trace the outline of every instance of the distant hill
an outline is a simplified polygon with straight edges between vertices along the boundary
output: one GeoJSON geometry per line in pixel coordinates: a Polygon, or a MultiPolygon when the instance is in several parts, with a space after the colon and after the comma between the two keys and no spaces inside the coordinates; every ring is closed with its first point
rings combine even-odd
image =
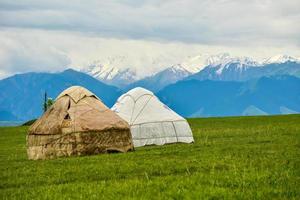
{"type": "Polygon", "coordinates": [[[45,91],[46,91],[49,97],[56,98],[57,95],[65,89],[73,85],[79,85],[85,87],[93,92],[108,106],[112,106],[115,101],[120,95],[121,91],[116,87],[107,85],[92,77],[86,74],[69,69],[60,73],[28,73],[15,75],[6,79],[0,80],[0,120],[28,120],[39,117],[42,113],[42,104],[45,91]]]}
{"type": "Polygon", "coordinates": [[[157,94],[162,101],[180,114],[187,117],[212,116],[225,116],[248,115],[275,114],[283,114],[300,112],[300,79],[292,76],[283,75],[281,76],[264,77],[257,79],[253,79],[245,82],[227,81],[218,81],[206,80],[202,81],[198,80],[190,80],[180,81],[166,87],[157,94]]]}

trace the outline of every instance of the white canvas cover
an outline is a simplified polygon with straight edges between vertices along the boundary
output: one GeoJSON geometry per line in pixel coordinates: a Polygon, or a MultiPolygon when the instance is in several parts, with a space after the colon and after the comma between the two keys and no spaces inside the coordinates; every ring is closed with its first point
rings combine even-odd
{"type": "Polygon", "coordinates": [[[162,145],[168,143],[175,143],[177,142],[190,143],[194,142],[192,132],[188,123],[185,119],[176,113],[163,103],[150,91],[140,87],[137,87],[124,94],[120,97],[112,108],[112,110],[116,113],[122,118],[129,123],[131,131],[133,142],[135,147],[155,144],[158,145],[162,145]]]}

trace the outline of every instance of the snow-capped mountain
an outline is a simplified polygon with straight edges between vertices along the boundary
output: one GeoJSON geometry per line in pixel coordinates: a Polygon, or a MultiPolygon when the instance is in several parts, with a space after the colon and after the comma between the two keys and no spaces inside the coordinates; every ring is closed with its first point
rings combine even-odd
{"type": "Polygon", "coordinates": [[[179,64],[170,67],[164,70],[153,75],[140,80],[131,84],[127,87],[125,88],[128,90],[138,86],[151,90],[155,92],[170,84],[174,83],[192,74],[191,72],[186,69],[186,68],[179,64]]]}
{"type": "Polygon", "coordinates": [[[158,74],[164,72],[166,73],[167,72],[170,74],[176,75],[177,78],[184,77],[188,76],[188,75],[192,74],[192,72],[188,70],[180,64],[176,64],[178,65],[174,65],[158,73],[158,74]]]}
{"type": "Polygon", "coordinates": [[[180,65],[188,71],[193,74],[198,72],[202,70],[207,66],[213,66],[221,64],[225,64],[236,59],[236,58],[231,57],[228,53],[222,53],[214,55],[204,54],[200,54],[194,57],[191,57],[181,63],[180,65]]]}
{"type": "Polygon", "coordinates": [[[222,53],[220,54],[212,55],[208,57],[206,63],[208,64],[205,66],[211,65],[209,66],[213,66],[221,64],[225,64],[232,60],[233,58],[229,55],[231,54],[226,53],[222,53]]]}
{"type": "Polygon", "coordinates": [[[247,57],[231,57],[227,55],[216,57],[212,57],[211,63],[199,72],[188,77],[185,79],[210,80],[235,81],[244,81],[265,76],[280,75],[291,75],[300,77],[300,62],[296,59],[292,57],[288,56],[278,56],[272,57],[263,62],[259,62],[247,57]]]}
{"type": "Polygon", "coordinates": [[[209,57],[207,62],[208,64],[207,66],[214,69],[215,70],[217,74],[222,74],[223,70],[233,70],[232,68],[236,68],[234,70],[241,71],[247,69],[245,68],[261,66],[258,62],[248,57],[232,57],[227,53],[223,54],[220,54],[209,57]]]}
{"type": "Polygon", "coordinates": [[[211,61],[209,60],[210,56],[207,54],[202,54],[192,57],[190,57],[182,62],[183,63],[177,64],[179,65],[186,70],[193,74],[198,72],[202,70],[205,66],[209,65],[211,61]]]}
{"type": "MultiPolygon", "coordinates": [[[[129,63],[127,57],[123,56],[118,56],[114,58],[108,58],[107,60],[103,61],[98,60],[91,63],[86,66],[82,71],[108,84],[111,84],[123,88],[129,88],[135,85],[143,83],[145,87],[149,84],[149,89],[152,88],[160,89],[166,85],[173,83],[186,77],[193,74],[197,73],[202,70],[207,66],[216,66],[220,65],[218,73],[221,73],[224,68],[234,62],[239,63],[239,67],[241,68],[247,64],[258,65],[248,58],[243,59],[231,57],[227,52],[222,54],[213,55],[205,54],[200,54],[196,56],[190,57],[179,63],[166,68],[162,66],[162,70],[155,73],[146,73],[137,75],[136,70],[132,67],[128,67],[129,63]],[[154,82],[159,84],[152,85],[154,82]],[[136,82],[136,84],[132,84],[136,82]]],[[[154,58],[153,65],[159,65],[154,58]]]]}
{"type": "Polygon", "coordinates": [[[110,80],[114,78],[114,76],[118,74],[119,73],[119,69],[98,63],[94,62],[94,64],[89,65],[87,69],[85,71],[94,77],[100,79],[106,80],[110,80]]]}
{"type": "Polygon", "coordinates": [[[236,67],[241,70],[246,67],[251,66],[260,66],[262,65],[258,62],[248,57],[233,57],[229,55],[231,54],[225,53],[222,53],[214,55],[202,54],[198,56],[192,58],[180,64],[182,66],[187,70],[193,74],[199,72],[208,66],[213,67],[218,67],[218,73],[221,73],[224,68],[227,68],[234,63],[236,63],[236,67]]]}
{"type": "Polygon", "coordinates": [[[219,63],[223,63],[225,59],[229,59],[229,54],[219,54],[214,56],[210,56],[207,54],[200,54],[196,56],[188,58],[182,62],[174,65],[156,73],[131,84],[125,88],[130,89],[139,86],[144,87],[153,91],[158,91],[168,85],[176,82],[183,79],[204,69],[206,66],[219,63]]]}
{"type": "Polygon", "coordinates": [[[288,62],[295,62],[300,63],[300,59],[299,58],[291,57],[293,56],[283,55],[276,55],[267,59],[262,63],[267,64],[277,63],[278,64],[288,62]]]}
{"type": "MultiPolygon", "coordinates": [[[[134,86],[142,86],[156,91],[161,89],[167,85],[171,84],[183,79],[198,79],[203,80],[207,79],[214,80],[242,81],[258,77],[271,75],[286,74],[300,76],[299,68],[300,60],[291,56],[283,55],[277,55],[264,60],[260,62],[247,57],[234,57],[227,53],[215,54],[217,55],[201,54],[193,57],[189,57],[181,62],[177,64],[170,65],[170,67],[161,67],[162,71],[156,70],[154,74],[152,70],[143,70],[159,65],[160,62],[156,62],[156,60],[148,57],[148,63],[152,63],[152,65],[143,65],[141,59],[134,63],[124,56],[118,56],[113,58],[109,58],[105,61],[95,61],[91,63],[81,71],[89,74],[98,79],[108,84],[114,85],[121,88],[131,88],[134,86]]],[[[156,67],[158,70],[160,67],[156,67]]]]}
{"type": "Polygon", "coordinates": [[[82,71],[106,83],[120,87],[131,83],[137,80],[136,72],[130,68],[120,69],[116,67],[110,62],[102,64],[100,61],[94,61],[85,68],[84,68],[80,71],[82,71]]]}
{"type": "MultiPolygon", "coordinates": [[[[156,71],[155,73],[151,73],[151,70],[144,70],[148,72],[146,72],[141,74],[141,70],[137,71],[137,67],[128,67],[129,63],[127,58],[123,56],[119,56],[115,58],[109,58],[103,61],[97,60],[90,63],[85,67],[83,67],[81,71],[86,73],[108,84],[114,85],[123,88],[129,85],[134,82],[138,81],[142,82],[146,80],[154,79],[163,85],[175,82],[187,76],[198,72],[205,67],[207,55],[202,54],[198,56],[189,58],[182,62],[182,63],[171,65],[171,67],[162,67],[162,71],[156,71]],[[160,77],[161,81],[158,81],[157,77],[160,77]],[[139,72],[139,74],[136,73],[139,72]]],[[[159,65],[154,58],[151,62],[153,65],[159,65]]],[[[133,65],[136,65],[141,63],[139,61],[133,65]]],[[[147,68],[146,66],[143,68],[147,68]]]]}

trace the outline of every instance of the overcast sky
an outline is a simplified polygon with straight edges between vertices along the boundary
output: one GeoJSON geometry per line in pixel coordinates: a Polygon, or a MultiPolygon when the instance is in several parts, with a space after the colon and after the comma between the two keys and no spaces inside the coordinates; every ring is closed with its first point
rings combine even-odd
{"type": "Polygon", "coordinates": [[[122,0],[118,1],[48,0],[0,0],[0,78],[17,73],[32,71],[58,71],[71,67],[78,69],[94,60],[103,60],[119,56],[125,56],[127,65],[138,67],[141,71],[152,68],[156,70],[181,61],[189,57],[204,53],[214,54],[226,52],[236,56],[247,56],[260,59],[277,54],[287,54],[300,57],[300,0],[294,0],[166,0],[148,1],[122,0]]]}

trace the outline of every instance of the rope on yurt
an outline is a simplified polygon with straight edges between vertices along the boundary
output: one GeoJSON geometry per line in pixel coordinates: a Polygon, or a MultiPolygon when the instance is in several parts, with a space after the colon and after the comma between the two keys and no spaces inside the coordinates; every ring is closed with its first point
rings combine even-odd
{"type": "Polygon", "coordinates": [[[130,121],[130,125],[133,124],[133,123],[136,119],[132,122],[133,112],[134,114],[135,106],[137,101],[144,96],[150,96],[151,99],[153,96],[154,95],[146,94],[141,95],[136,99],[135,99],[131,96],[133,95],[128,94],[123,97],[129,96],[134,102],[134,105],[132,111],[130,121]]]}
{"type": "Polygon", "coordinates": [[[137,115],[133,122],[130,124],[133,124],[138,117],[142,112],[149,102],[153,97],[154,96],[151,96],[144,105],[140,111],[137,115]]]}

